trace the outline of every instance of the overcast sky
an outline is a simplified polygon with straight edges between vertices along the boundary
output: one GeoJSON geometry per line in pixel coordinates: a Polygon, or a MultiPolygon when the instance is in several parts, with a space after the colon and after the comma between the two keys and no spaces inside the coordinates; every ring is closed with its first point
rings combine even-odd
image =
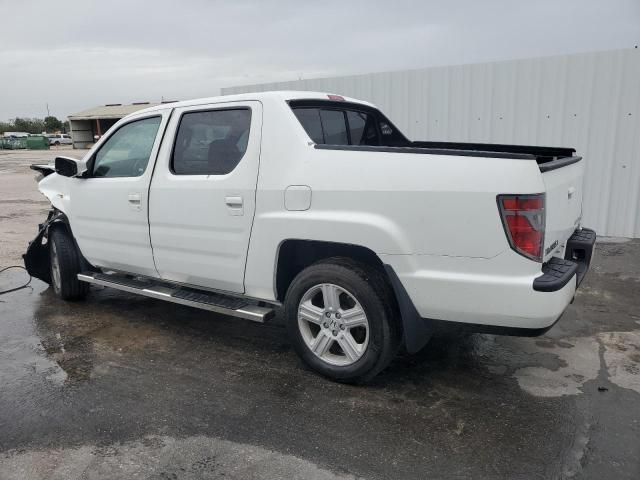
{"type": "Polygon", "coordinates": [[[131,0],[75,1],[0,0],[0,121],[19,116],[45,116],[47,101],[52,114],[61,117],[100,104],[167,99],[186,99],[219,94],[220,87],[263,82],[405,69],[631,47],[640,43],[640,0],[486,0],[282,1],[131,0]]]}

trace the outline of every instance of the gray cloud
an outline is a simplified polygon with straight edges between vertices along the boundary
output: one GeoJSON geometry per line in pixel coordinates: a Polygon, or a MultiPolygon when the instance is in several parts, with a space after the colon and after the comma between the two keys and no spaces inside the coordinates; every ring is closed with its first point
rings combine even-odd
{"type": "Polygon", "coordinates": [[[47,101],[53,114],[62,117],[79,110],[104,103],[187,98],[216,95],[220,87],[261,82],[453,64],[629,47],[640,42],[640,2],[636,0],[542,0],[528,2],[510,0],[390,1],[254,1],[156,0],[152,1],[114,0],[100,4],[85,1],[23,2],[0,0],[4,19],[0,35],[0,120],[18,116],[44,116],[47,101]],[[14,12],[6,22],[6,11],[14,12]]]}

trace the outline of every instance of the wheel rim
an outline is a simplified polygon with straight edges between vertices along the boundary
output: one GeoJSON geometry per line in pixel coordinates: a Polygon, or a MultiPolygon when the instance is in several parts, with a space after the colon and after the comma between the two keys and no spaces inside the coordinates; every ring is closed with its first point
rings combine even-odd
{"type": "Polygon", "coordinates": [[[312,287],[303,295],[298,308],[298,324],[301,335],[305,343],[311,352],[323,361],[332,365],[343,366],[351,365],[360,359],[367,349],[369,338],[369,324],[365,311],[354,295],[343,288],[333,284],[319,284],[312,287]]]}
{"type": "Polygon", "coordinates": [[[56,245],[55,242],[51,242],[51,264],[52,278],[54,289],[56,292],[60,290],[61,280],[60,268],[56,245]]]}

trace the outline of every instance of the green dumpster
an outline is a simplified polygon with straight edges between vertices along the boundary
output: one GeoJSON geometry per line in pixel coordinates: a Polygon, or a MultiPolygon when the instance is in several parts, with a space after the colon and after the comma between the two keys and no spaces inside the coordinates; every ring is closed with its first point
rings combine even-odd
{"type": "Polygon", "coordinates": [[[26,138],[26,145],[28,149],[35,150],[46,150],[50,149],[48,137],[40,135],[32,135],[26,138]]]}
{"type": "Polygon", "coordinates": [[[23,149],[27,148],[26,143],[26,138],[3,137],[5,138],[0,138],[0,149],[8,149],[12,150],[19,149],[23,149]]]}

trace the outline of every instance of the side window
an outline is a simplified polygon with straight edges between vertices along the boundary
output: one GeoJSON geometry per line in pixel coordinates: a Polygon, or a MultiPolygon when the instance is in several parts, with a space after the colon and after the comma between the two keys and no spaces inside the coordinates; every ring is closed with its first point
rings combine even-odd
{"type": "Polygon", "coordinates": [[[229,173],[238,165],[246,151],[250,132],[251,112],[250,108],[241,108],[192,112],[183,114],[178,129],[171,161],[171,168],[173,173],[179,175],[221,175],[229,173]]]}
{"type": "Polygon", "coordinates": [[[95,177],[132,177],[141,176],[146,169],[162,118],[158,116],[135,121],[124,125],[108,138],[95,155],[92,176],[95,177]]]}
{"type": "Polygon", "coordinates": [[[373,117],[363,112],[355,111],[347,111],[347,117],[350,134],[351,142],[352,145],[372,145],[376,146],[380,144],[378,134],[373,117]]]}
{"type": "Polygon", "coordinates": [[[345,120],[344,111],[338,110],[326,110],[322,109],[320,113],[324,135],[324,143],[332,145],[349,145],[349,142],[346,123],[345,120]]]}
{"type": "Polygon", "coordinates": [[[361,111],[308,107],[292,108],[295,115],[311,139],[317,144],[338,145],[380,145],[380,136],[377,129],[375,116],[361,111]]]}
{"type": "Polygon", "coordinates": [[[313,142],[320,144],[325,143],[322,128],[319,109],[313,108],[300,108],[298,109],[293,109],[294,113],[313,142]]]}

